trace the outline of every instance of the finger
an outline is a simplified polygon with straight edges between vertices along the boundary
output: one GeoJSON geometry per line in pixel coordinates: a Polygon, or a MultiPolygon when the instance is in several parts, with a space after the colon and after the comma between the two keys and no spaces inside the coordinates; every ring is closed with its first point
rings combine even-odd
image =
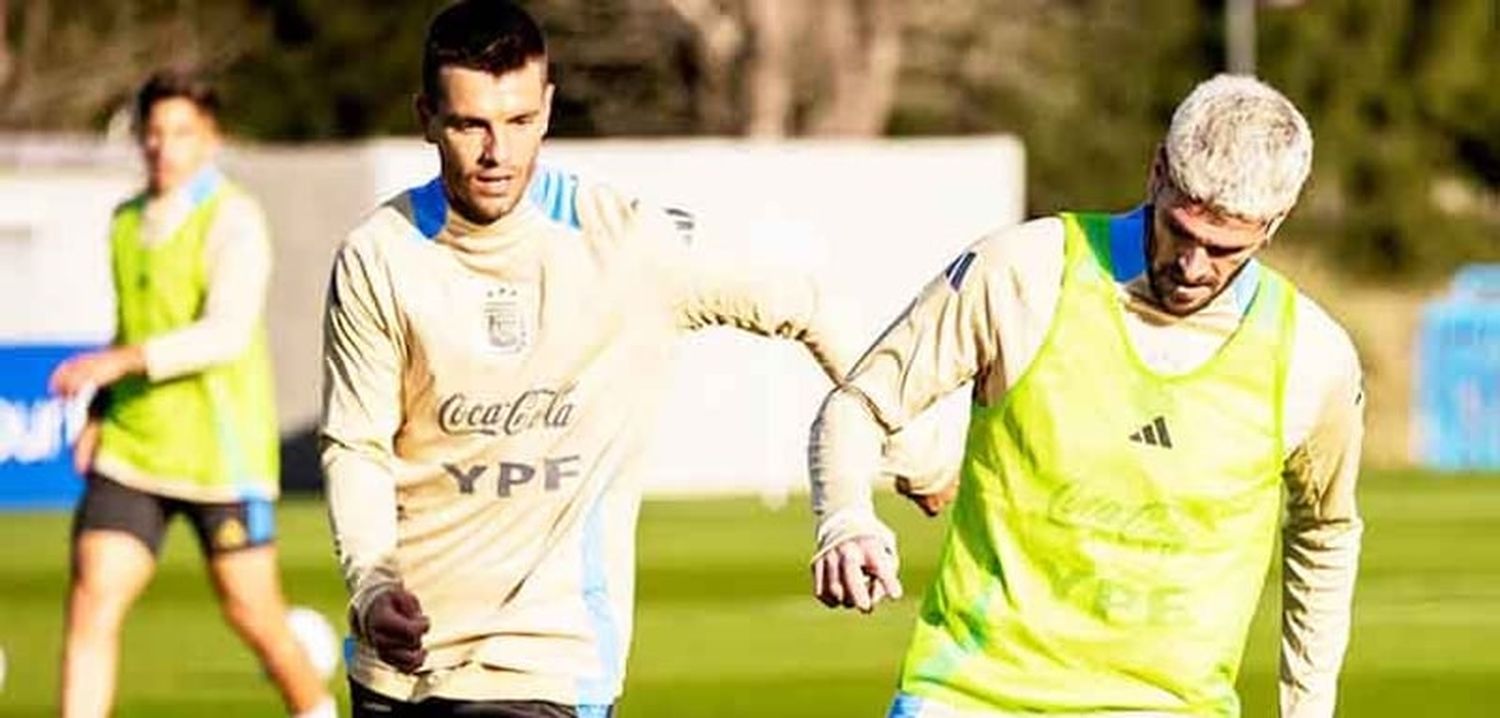
{"type": "Polygon", "coordinates": [[[58,367],[49,378],[48,385],[49,392],[55,395],[67,395],[73,383],[73,366],[71,361],[58,367]]]}
{"type": "Polygon", "coordinates": [[[895,488],[901,495],[913,498],[912,490],[910,481],[907,477],[901,476],[897,476],[895,483],[895,488]]]}
{"type": "Polygon", "coordinates": [[[422,616],[420,602],[415,595],[401,588],[395,588],[390,591],[392,608],[402,616],[410,618],[417,618],[422,616]]]}
{"type": "Polygon", "coordinates": [[[413,672],[420,668],[426,657],[426,651],[422,649],[386,649],[378,653],[382,660],[401,671],[407,673],[413,672]]]}
{"type": "Polygon", "coordinates": [[[415,626],[419,636],[426,633],[430,627],[430,622],[423,612],[418,598],[410,592],[398,588],[394,590],[392,596],[393,606],[398,614],[407,619],[415,626]]]}
{"type": "Polygon", "coordinates": [[[888,546],[881,546],[878,550],[872,563],[871,578],[881,591],[892,600],[899,600],[904,594],[904,589],[899,579],[899,559],[892,548],[888,546]]]}
{"type": "Polygon", "coordinates": [[[832,608],[844,605],[846,595],[843,584],[841,558],[837,549],[826,554],[823,560],[825,564],[824,587],[825,603],[832,608]]]}
{"type": "Polygon", "coordinates": [[[425,619],[408,619],[392,612],[387,611],[373,617],[369,627],[372,640],[377,646],[385,646],[399,648],[415,648],[420,646],[422,638],[428,627],[425,619]]]}
{"type": "Polygon", "coordinates": [[[841,604],[842,594],[838,587],[836,556],[831,553],[819,560],[820,583],[817,590],[817,596],[820,602],[830,608],[836,608],[841,604]]]}
{"type": "Polygon", "coordinates": [[[867,586],[863,563],[863,551],[855,544],[840,552],[842,556],[842,576],[845,589],[844,606],[856,608],[861,611],[867,612],[871,609],[870,596],[867,586]]]}

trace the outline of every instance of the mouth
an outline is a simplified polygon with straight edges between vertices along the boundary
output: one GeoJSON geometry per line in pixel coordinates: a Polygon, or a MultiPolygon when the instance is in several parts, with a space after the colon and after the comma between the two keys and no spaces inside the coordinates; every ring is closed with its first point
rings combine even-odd
{"type": "Polygon", "coordinates": [[[480,194],[491,196],[502,196],[507,194],[511,189],[516,179],[514,175],[507,174],[503,175],[488,175],[482,174],[474,177],[473,183],[480,194]]]}

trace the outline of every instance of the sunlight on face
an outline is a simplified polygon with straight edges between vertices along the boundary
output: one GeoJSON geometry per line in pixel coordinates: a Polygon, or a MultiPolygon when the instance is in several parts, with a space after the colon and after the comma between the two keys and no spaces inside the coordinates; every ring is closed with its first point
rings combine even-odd
{"type": "Polygon", "coordinates": [[[1221,215],[1202,205],[1194,203],[1169,186],[1155,192],[1151,239],[1148,248],[1148,263],[1152,292],[1165,311],[1182,317],[1202,309],[1223,291],[1253,255],[1269,241],[1269,225],[1221,215]]]}
{"type": "Polygon", "coordinates": [[[218,132],[215,120],[187,98],[174,97],[157,101],[152,105],[140,131],[139,139],[152,191],[158,193],[169,192],[183,184],[211,160],[218,146],[218,132]]]}
{"type": "Polygon", "coordinates": [[[487,224],[506,216],[519,204],[534,172],[540,147],[548,127],[553,88],[546,80],[544,60],[532,60],[521,68],[496,76],[485,71],[453,66],[443,67],[440,73],[441,98],[423,98],[419,104],[427,139],[437,145],[441,159],[443,180],[454,209],[471,222],[487,224]]]}

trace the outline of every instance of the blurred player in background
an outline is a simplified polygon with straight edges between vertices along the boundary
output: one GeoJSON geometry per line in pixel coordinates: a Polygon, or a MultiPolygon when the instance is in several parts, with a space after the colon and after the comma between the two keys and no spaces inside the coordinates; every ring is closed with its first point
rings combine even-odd
{"type": "Polygon", "coordinates": [[[543,35],[531,17],[510,2],[464,0],[439,13],[428,29],[418,110],[427,137],[440,154],[441,176],[386,203],[348,237],[335,260],[327,306],[322,457],[341,562],[351,591],[351,624],[358,640],[350,672],[355,716],[606,716],[621,692],[633,614],[635,528],[641,497],[641,459],[679,335],[703,327],[726,326],[802,342],[835,381],[851,366],[856,337],[843,338],[811,276],[748,264],[692,240],[693,217],[677,210],[663,211],[557,171],[537,170],[537,156],[548,127],[552,94],[543,35]]]}
{"type": "Polygon", "coordinates": [[[867,482],[877,473],[883,436],[970,379],[977,382],[961,486],[907,484],[905,491],[933,513],[957,490],[949,538],[904,664],[892,716],[1165,715],[1237,716],[1236,674],[1276,539],[1283,486],[1289,499],[1283,550],[1281,713],[1291,718],[1329,718],[1334,712],[1337,679],[1347,642],[1361,530],[1354,494],[1363,434],[1359,360],[1344,330],[1285,279],[1254,259],[1295,204],[1311,164],[1313,140],[1305,119],[1283,95],[1251,78],[1221,76],[1198,86],[1178,108],[1151,167],[1147,203],[1124,215],[1064,214],[1001,231],[976,243],[931,284],[826,402],[814,430],[813,473],[817,515],[854,527],[825,537],[814,570],[825,603],[868,606],[868,574],[884,578],[891,537],[872,512],[867,482]]]}
{"type": "Polygon", "coordinates": [[[257,204],[216,169],[219,102],[211,86],[185,73],[162,72],[145,82],[136,99],[137,132],[147,172],[147,189],[116,208],[110,242],[117,307],[117,335],[111,347],[68,359],[51,376],[52,391],[69,396],[97,388],[90,419],[75,448],[75,465],[88,482],[76,515],[62,682],[62,715],[71,717],[108,715],[113,699],[121,627],[127,611],[149,581],[170,518],[184,514],[197,533],[227,620],[260,659],[293,716],[333,716],[335,704],[289,628],[278,576],[271,502],[278,496],[278,438],[270,366],[261,316],[271,267],[271,250],[264,218],[257,204]]]}

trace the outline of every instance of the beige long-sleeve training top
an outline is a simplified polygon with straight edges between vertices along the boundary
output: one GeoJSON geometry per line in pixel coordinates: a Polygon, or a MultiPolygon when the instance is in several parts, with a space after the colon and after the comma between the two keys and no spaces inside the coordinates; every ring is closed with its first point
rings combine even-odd
{"type": "MultiPolygon", "coordinates": [[[[975,402],[994,406],[1026,371],[1040,348],[1058,304],[1064,265],[1064,232],[1061,220],[1048,217],[994,233],[971,246],[972,260],[935,279],[855,367],[846,386],[830,395],[814,428],[811,456],[815,506],[823,520],[819,541],[825,546],[853,534],[880,530],[869,507],[869,481],[882,473],[882,441],[940,398],[973,379],[975,402]]],[[[1281,694],[1282,715],[1292,718],[1327,718],[1333,714],[1337,678],[1346,648],[1362,527],[1354,499],[1363,433],[1361,371],[1355,349],[1344,331],[1316,303],[1299,293],[1295,336],[1284,405],[1285,479],[1288,513],[1284,529],[1281,694]]],[[[1155,306],[1144,270],[1144,250],[1150,210],[1144,207],[1117,218],[1116,234],[1123,234],[1141,263],[1120,280],[1119,297],[1136,350],[1157,372],[1182,374],[1210,358],[1237,327],[1254,289],[1255,272],[1246,272],[1208,307],[1184,319],[1171,316],[1155,306]]],[[[942,487],[918,486],[925,493],[942,487]]]]}
{"type": "Polygon", "coordinates": [[[356,624],[372,597],[397,582],[416,595],[431,623],[426,664],[413,676],[384,665],[364,639],[358,640],[351,675],[372,690],[398,698],[539,699],[571,705],[608,705],[619,695],[631,632],[636,517],[642,491],[639,460],[677,336],[700,327],[725,325],[805,343],[831,378],[847,371],[861,343],[830,316],[814,281],[803,274],[739,258],[684,235],[694,222],[688,213],[644,207],[626,196],[558,172],[543,172],[532,182],[532,200],[492,225],[475,226],[448,209],[439,180],[412,190],[383,205],[347,238],[336,256],[327,302],[322,457],[335,533],[356,624]]]}

